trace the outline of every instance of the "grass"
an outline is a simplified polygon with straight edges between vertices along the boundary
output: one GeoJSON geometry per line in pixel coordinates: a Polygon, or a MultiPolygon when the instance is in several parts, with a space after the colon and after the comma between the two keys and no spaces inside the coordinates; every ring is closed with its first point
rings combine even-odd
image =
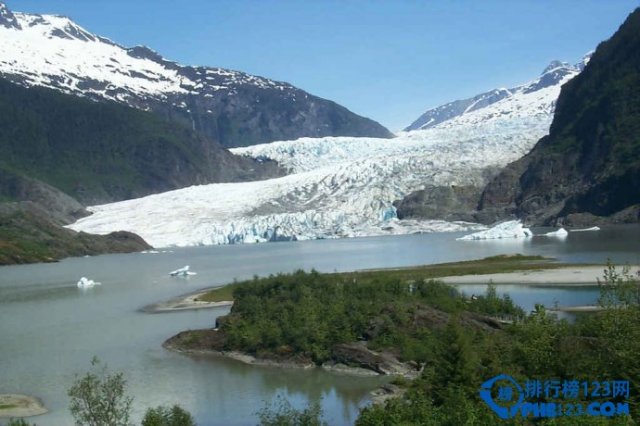
{"type": "Polygon", "coordinates": [[[11,409],[18,408],[18,406],[14,404],[0,404],[0,410],[7,410],[11,409]]]}
{"type": "Polygon", "coordinates": [[[209,291],[196,299],[198,301],[212,302],[233,301],[233,291],[240,283],[234,283],[232,284],[226,285],[209,291]]]}
{"type": "MultiPolygon", "coordinates": [[[[406,279],[413,279],[418,275],[425,279],[431,279],[449,276],[478,275],[513,272],[531,270],[555,269],[570,266],[570,264],[552,262],[554,259],[541,256],[528,256],[520,254],[500,255],[477,260],[465,261],[401,268],[368,270],[353,272],[327,274],[342,278],[346,277],[361,278],[371,278],[376,277],[406,279]]],[[[211,302],[229,301],[233,300],[233,292],[242,282],[235,282],[228,285],[214,289],[200,296],[197,300],[211,302]]]]}

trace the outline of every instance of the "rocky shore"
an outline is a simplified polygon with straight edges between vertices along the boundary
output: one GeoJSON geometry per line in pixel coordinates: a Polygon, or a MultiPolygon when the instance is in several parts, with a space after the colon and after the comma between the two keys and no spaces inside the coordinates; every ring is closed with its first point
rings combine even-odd
{"type": "Polygon", "coordinates": [[[365,342],[356,342],[337,345],[333,348],[331,360],[319,365],[315,364],[311,359],[300,355],[280,355],[268,353],[256,355],[226,350],[224,348],[225,337],[223,332],[217,329],[204,329],[184,331],[170,338],[163,343],[164,348],[178,352],[189,354],[206,354],[225,357],[250,365],[257,365],[290,368],[300,368],[304,369],[319,368],[339,374],[346,374],[358,376],[378,376],[383,375],[400,376],[410,380],[418,377],[422,370],[420,365],[414,362],[401,362],[392,354],[388,352],[377,352],[368,348],[365,342]]]}

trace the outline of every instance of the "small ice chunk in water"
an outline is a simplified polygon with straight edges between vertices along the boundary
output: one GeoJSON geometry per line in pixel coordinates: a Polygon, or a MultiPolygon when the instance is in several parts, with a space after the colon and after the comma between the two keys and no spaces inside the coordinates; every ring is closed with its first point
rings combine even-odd
{"type": "Polygon", "coordinates": [[[80,288],[90,288],[95,286],[96,285],[101,285],[101,283],[87,278],[85,277],[81,277],[81,278],[77,283],[77,287],[80,288]]]}
{"type": "Polygon", "coordinates": [[[545,236],[561,238],[562,239],[566,238],[568,236],[568,232],[563,228],[562,227],[558,229],[558,230],[546,233],[545,236]]]}
{"type": "Polygon", "coordinates": [[[599,231],[600,229],[600,227],[596,226],[592,227],[583,229],[572,229],[571,232],[586,232],[599,231]]]}
{"type": "Polygon", "coordinates": [[[520,220],[514,220],[501,223],[487,230],[481,231],[464,236],[457,239],[458,240],[468,241],[475,240],[501,239],[512,238],[525,238],[532,237],[533,235],[529,228],[524,227],[520,220]]]}
{"type": "Polygon", "coordinates": [[[169,275],[174,276],[185,276],[196,275],[196,273],[194,272],[190,272],[189,269],[189,265],[187,265],[182,268],[180,268],[169,273],[169,275]]]}

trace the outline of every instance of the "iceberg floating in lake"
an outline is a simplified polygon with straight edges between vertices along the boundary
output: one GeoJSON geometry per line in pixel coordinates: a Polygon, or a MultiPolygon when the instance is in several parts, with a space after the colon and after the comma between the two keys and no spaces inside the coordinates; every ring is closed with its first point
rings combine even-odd
{"type": "Polygon", "coordinates": [[[561,238],[562,239],[566,238],[568,236],[568,232],[563,228],[561,226],[561,228],[555,231],[550,232],[543,234],[544,236],[561,238]]]}
{"type": "Polygon", "coordinates": [[[187,265],[182,268],[173,271],[169,273],[169,275],[174,276],[185,276],[196,275],[197,273],[189,271],[189,265],[187,265]]]}
{"type": "Polygon", "coordinates": [[[477,240],[500,239],[519,238],[525,238],[532,237],[533,235],[529,228],[524,227],[520,220],[514,220],[501,223],[487,230],[476,232],[456,239],[459,240],[468,241],[477,240]]]}
{"type": "Polygon", "coordinates": [[[87,278],[85,277],[81,277],[81,278],[77,283],[77,287],[80,288],[90,288],[95,286],[96,285],[101,285],[101,283],[87,278]]]}
{"type": "Polygon", "coordinates": [[[571,232],[585,232],[600,231],[600,227],[596,226],[593,227],[581,229],[573,229],[569,231],[571,232]]]}

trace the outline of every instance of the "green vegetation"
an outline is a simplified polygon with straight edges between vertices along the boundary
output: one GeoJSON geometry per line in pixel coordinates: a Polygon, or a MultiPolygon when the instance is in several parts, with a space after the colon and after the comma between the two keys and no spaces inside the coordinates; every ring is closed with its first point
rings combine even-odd
{"type": "Polygon", "coordinates": [[[396,269],[387,269],[366,271],[360,272],[366,276],[369,274],[381,275],[386,277],[403,279],[419,273],[421,277],[426,279],[437,278],[448,276],[477,275],[512,272],[528,270],[554,269],[569,266],[565,264],[552,262],[553,259],[535,255],[530,255],[514,254],[512,255],[497,255],[477,260],[463,261],[396,269]]]}
{"type": "MultiPolygon", "coordinates": [[[[629,380],[631,387],[629,402],[632,417],[618,416],[610,420],[585,417],[570,417],[536,422],[536,424],[563,425],[635,424],[640,415],[640,397],[637,386],[640,381],[640,362],[636,355],[640,349],[640,305],[624,301],[630,290],[639,291],[640,285],[638,279],[624,272],[619,273],[609,264],[601,289],[604,300],[616,302],[606,304],[603,312],[582,317],[574,324],[561,321],[550,315],[540,306],[522,321],[505,328],[504,333],[484,334],[470,334],[467,330],[450,328],[439,344],[439,348],[419,379],[413,382],[403,398],[390,401],[385,406],[375,406],[365,409],[358,420],[357,425],[416,424],[452,425],[463,424],[476,425],[493,424],[496,420],[476,395],[481,382],[500,373],[509,374],[517,379],[538,378],[543,379],[560,378],[591,381],[598,380],[629,380]]],[[[516,421],[501,421],[501,424],[530,424],[516,421]]]]}
{"type": "Polygon", "coordinates": [[[254,165],[252,161],[234,157],[213,141],[200,136],[185,126],[164,120],[157,115],[111,102],[97,102],[39,87],[25,88],[0,79],[0,169],[38,179],[59,189],[84,203],[95,203],[135,197],[195,184],[227,180],[240,176],[245,165],[254,165]]]}
{"type": "Polygon", "coordinates": [[[279,394],[274,402],[265,405],[262,409],[257,412],[261,426],[327,426],[328,424],[321,420],[322,416],[322,410],[319,402],[310,403],[306,408],[300,409],[296,409],[284,398],[279,394]]]}
{"type": "MultiPolygon", "coordinates": [[[[406,280],[413,279],[417,276],[421,279],[433,279],[447,276],[478,275],[534,270],[551,269],[565,267],[571,265],[553,262],[553,259],[540,256],[527,256],[520,254],[512,255],[499,255],[477,260],[455,262],[404,268],[392,269],[369,270],[354,272],[326,274],[340,280],[347,280],[395,279],[406,280]]],[[[234,290],[245,283],[234,282],[228,285],[213,289],[198,298],[199,301],[215,302],[233,300],[234,290]]],[[[257,281],[259,277],[254,277],[253,282],[257,281]]]]}
{"type": "Polygon", "coordinates": [[[94,371],[88,372],[74,383],[67,393],[70,398],[70,411],[74,418],[77,425],[100,426],[128,426],[133,398],[126,395],[126,381],[122,373],[109,373],[106,366],[100,367],[100,362],[95,356],[91,363],[94,371]]]}
{"type": "MultiPolygon", "coordinates": [[[[9,424],[8,422],[7,426],[31,426],[23,419],[10,419],[9,424]]],[[[36,424],[32,425],[35,426],[35,425],[36,424]]]]}
{"type": "Polygon", "coordinates": [[[506,167],[485,189],[480,204],[488,217],[494,217],[493,210],[501,217],[514,214],[538,223],[556,224],[560,218],[567,218],[559,223],[578,226],[603,222],[603,217],[614,223],[639,223],[640,213],[640,71],[640,9],[635,9],[613,36],[599,45],[584,70],[564,85],[559,96],[549,134],[540,140],[526,156],[506,167]]]}
{"type": "Polygon", "coordinates": [[[45,212],[37,208],[30,208],[16,203],[0,205],[0,265],[20,263],[47,262],[55,261],[65,257],[73,256],[94,255],[103,253],[130,252],[145,250],[151,247],[140,238],[133,234],[125,232],[118,232],[105,236],[77,233],[52,223],[45,212]]]}
{"type": "Polygon", "coordinates": [[[332,349],[339,344],[366,340],[369,347],[378,350],[391,349],[402,360],[426,361],[434,341],[439,339],[439,330],[452,318],[474,327],[483,328],[486,314],[510,319],[523,317],[524,313],[507,298],[500,298],[492,291],[473,300],[463,297],[453,288],[423,277],[420,270],[395,270],[397,271],[335,274],[306,273],[302,271],[287,275],[277,275],[236,284],[233,293],[235,302],[230,315],[220,320],[220,329],[225,338],[224,349],[241,351],[263,357],[285,358],[291,355],[311,360],[319,364],[332,359],[332,349]]]}
{"type": "MultiPolygon", "coordinates": [[[[232,337],[226,343],[255,351],[286,347],[291,352],[304,351],[320,361],[328,354],[331,343],[364,338],[368,345],[395,351],[405,358],[421,362],[423,370],[414,381],[396,380],[395,384],[407,388],[404,396],[363,409],[357,425],[483,425],[500,423],[507,425],[542,424],[547,425],[631,425],[640,417],[640,359],[636,356],[640,351],[640,280],[625,270],[620,273],[610,264],[600,285],[604,311],[580,317],[574,323],[562,322],[539,305],[531,314],[524,316],[508,300],[497,298],[491,287],[480,303],[463,299],[453,289],[433,281],[416,282],[415,291],[407,291],[407,282],[378,281],[341,283],[335,276],[298,272],[292,275],[271,277],[238,287],[235,292],[236,304],[230,317],[225,319],[222,328],[232,337]],[[480,400],[478,393],[481,383],[499,374],[508,374],[522,383],[529,379],[563,379],[583,381],[628,380],[631,385],[629,398],[617,397],[616,402],[629,402],[630,416],[623,415],[608,419],[581,416],[532,421],[523,419],[501,420],[480,400]],[[492,330],[473,326],[459,319],[470,312],[493,314],[510,312],[515,322],[492,330]],[[430,306],[450,314],[444,326],[432,320],[413,327],[408,318],[416,319],[416,306],[430,306]],[[322,317],[341,314],[341,305],[346,305],[349,315],[333,318],[330,329],[322,317]],[[266,322],[272,330],[260,329],[261,337],[253,332],[266,322]],[[381,329],[371,334],[371,324],[381,324],[381,329]]],[[[281,409],[263,409],[262,418],[277,419],[281,409]]],[[[593,400],[580,396],[572,402],[587,404],[593,400]]],[[[285,415],[288,421],[268,424],[302,424],[285,415]]],[[[542,394],[537,401],[546,402],[542,394]]]]}
{"type": "MultiPolygon", "coordinates": [[[[131,426],[130,420],[133,398],[127,395],[126,381],[122,372],[113,373],[109,372],[106,365],[102,365],[96,357],[91,360],[92,370],[76,380],[68,391],[70,399],[70,411],[74,418],[76,426],[131,426]]],[[[142,421],[141,426],[197,426],[191,414],[176,404],[170,408],[162,406],[148,409],[142,421]]],[[[22,420],[9,422],[9,426],[29,426],[22,420]]]]}
{"type": "Polygon", "coordinates": [[[148,409],[142,421],[142,426],[195,426],[196,424],[191,414],[186,411],[176,404],[173,407],[169,408],[161,406],[153,409],[148,409]]]}
{"type": "Polygon", "coordinates": [[[237,282],[232,284],[226,285],[209,291],[202,295],[197,297],[197,301],[213,302],[232,301],[233,299],[233,292],[237,286],[237,282]]]}

